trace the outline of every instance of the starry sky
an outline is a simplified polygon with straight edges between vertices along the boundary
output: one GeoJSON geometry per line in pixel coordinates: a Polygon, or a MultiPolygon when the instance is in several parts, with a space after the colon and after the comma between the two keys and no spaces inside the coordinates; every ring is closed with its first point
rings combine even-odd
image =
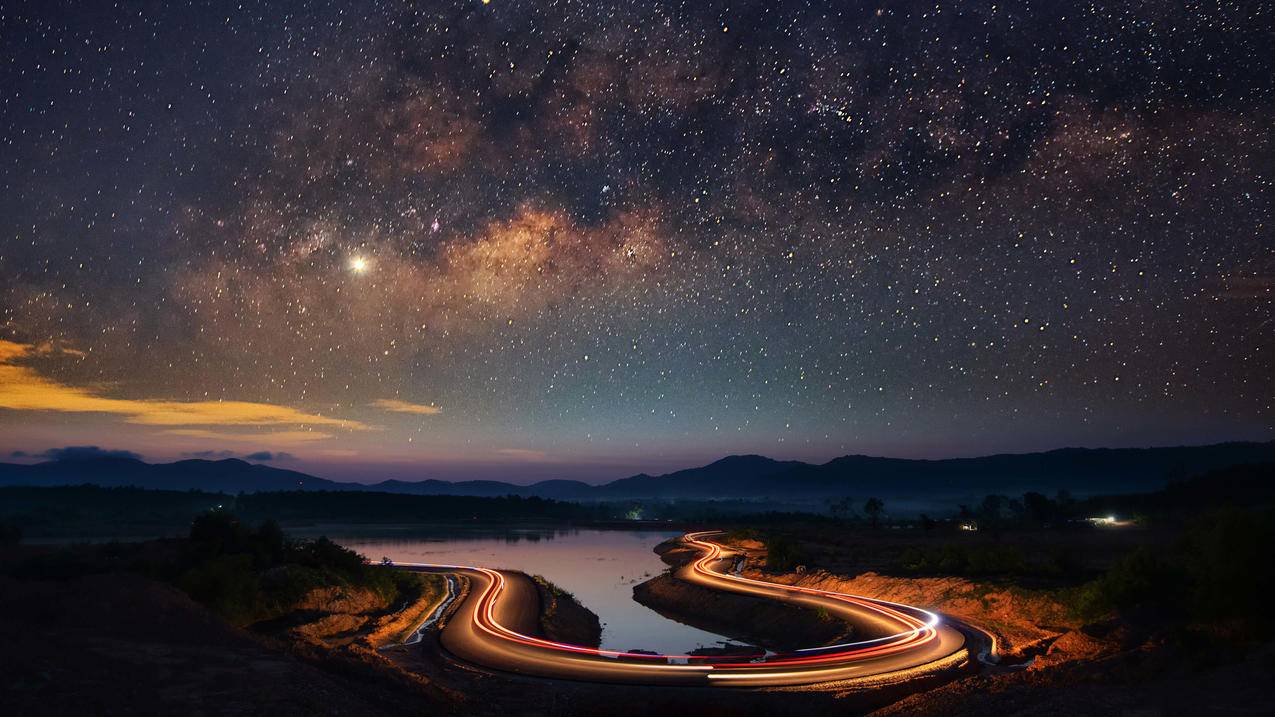
{"type": "Polygon", "coordinates": [[[1275,51],[1275,10],[1265,2],[865,2],[528,0],[244,2],[45,0],[0,5],[0,460],[37,460],[62,446],[98,445],[160,459],[268,454],[279,465],[339,478],[604,479],[687,467],[738,451],[817,461],[848,453],[935,457],[1083,446],[1161,445],[1275,437],[1275,51]]]}

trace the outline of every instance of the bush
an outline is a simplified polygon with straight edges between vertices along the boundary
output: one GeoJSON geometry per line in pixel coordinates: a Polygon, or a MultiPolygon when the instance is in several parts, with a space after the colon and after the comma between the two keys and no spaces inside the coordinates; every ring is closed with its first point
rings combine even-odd
{"type": "Polygon", "coordinates": [[[370,590],[388,602],[396,600],[407,584],[400,573],[370,565],[357,553],[341,546],[324,537],[309,540],[289,541],[276,523],[269,520],[253,530],[228,513],[215,511],[200,516],[193,522],[190,535],[174,581],[194,598],[235,623],[242,624],[271,619],[290,611],[306,594],[317,588],[331,586],[350,586],[370,590]]]}
{"type": "Polygon", "coordinates": [[[1116,613],[1128,615],[1150,610],[1189,623],[1231,623],[1247,626],[1245,633],[1255,637],[1271,634],[1273,624],[1263,602],[1275,586],[1275,574],[1269,566],[1268,547],[1275,539],[1275,516],[1270,512],[1246,511],[1232,508],[1208,515],[1191,524],[1181,542],[1173,549],[1156,552],[1143,548],[1122,558],[1102,577],[1084,586],[1076,598],[1075,610],[1082,617],[1090,619],[1116,613]]]}
{"type": "Polygon", "coordinates": [[[926,551],[913,547],[904,550],[901,554],[898,561],[899,565],[905,570],[913,572],[917,572],[925,570],[929,565],[929,561],[926,551]]]}
{"type": "Polygon", "coordinates": [[[1142,608],[1167,608],[1183,586],[1181,574],[1159,558],[1154,552],[1146,548],[1141,548],[1116,562],[1102,577],[1084,586],[1077,596],[1076,611],[1082,618],[1095,619],[1116,611],[1127,612],[1142,608]]]}
{"type": "Polygon", "coordinates": [[[1015,547],[1002,547],[991,546],[967,551],[967,572],[972,575],[1020,575],[1027,572],[1027,562],[1021,550],[1015,547]]]}
{"type": "Polygon", "coordinates": [[[260,579],[254,569],[249,555],[221,555],[194,566],[181,575],[176,583],[194,599],[235,624],[244,624],[253,621],[262,615],[263,602],[261,598],[260,579]]]}
{"type": "Polygon", "coordinates": [[[727,542],[734,542],[746,540],[757,540],[761,539],[760,533],[755,528],[747,527],[740,527],[729,530],[723,537],[727,542]]]}
{"type": "Polygon", "coordinates": [[[972,576],[1021,575],[1033,572],[1035,568],[1029,564],[1021,550],[1016,547],[1004,546],[991,546],[965,547],[950,544],[935,548],[910,547],[902,552],[897,561],[898,566],[907,572],[927,572],[952,575],[972,576]]]}
{"type": "Polygon", "coordinates": [[[782,535],[773,535],[767,541],[766,569],[777,572],[786,572],[806,563],[806,556],[795,540],[788,536],[782,535]]]}
{"type": "Polygon", "coordinates": [[[1275,586],[1275,571],[1271,567],[1269,552],[1271,545],[1275,544],[1275,513],[1250,511],[1231,508],[1218,511],[1198,521],[1188,529],[1182,552],[1184,569],[1192,586],[1190,609],[1200,619],[1245,619],[1269,624],[1268,609],[1265,604],[1275,586]]]}

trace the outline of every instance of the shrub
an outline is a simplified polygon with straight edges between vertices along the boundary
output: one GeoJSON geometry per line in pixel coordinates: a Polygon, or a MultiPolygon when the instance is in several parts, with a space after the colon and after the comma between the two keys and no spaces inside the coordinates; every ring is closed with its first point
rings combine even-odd
{"type": "Polygon", "coordinates": [[[253,568],[250,555],[221,555],[202,562],[185,571],[176,583],[194,599],[236,624],[251,622],[261,614],[260,580],[253,568]]]}
{"type": "Polygon", "coordinates": [[[253,530],[228,513],[214,510],[194,520],[184,554],[175,571],[175,582],[194,598],[235,623],[244,624],[277,617],[289,611],[312,589],[328,586],[351,586],[370,590],[388,602],[396,600],[405,587],[410,589],[400,573],[370,565],[357,553],[324,538],[290,541],[276,523],[269,520],[253,530]]]}
{"type": "Polygon", "coordinates": [[[1102,577],[1085,585],[1076,596],[1075,610],[1081,617],[1092,619],[1113,613],[1132,614],[1141,611],[1151,611],[1190,623],[1226,622],[1247,625],[1249,635],[1259,637],[1272,631],[1272,620],[1262,602],[1275,586],[1275,574],[1269,567],[1268,547],[1275,541],[1275,517],[1269,512],[1248,511],[1230,508],[1200,518],[1190,525],[1180,543],[1174,549],[1155,552],[1145,547],[1122,558],[1102,577]]]}
{"type": "Polygon", "coordinates": [[[935,548],[910,547],[902,551],[897,561],[898,566],[909,572],[931,572],[953,575],[983,576],[1002,575],[1019,575],[1031,573],[1035,569],[1028,561],[1020,549],[1008,546],[989,546],[965,547],[950,544],[935,548]]]}
{"type": "Polygon", "coordinates": [[[1019,575],[1027,572],[1027,563],[1021,551],[1015,547],[1007,547],[990,546],[968,550],[966,570],[970,575],[1019,575]]]}
{"type": "Polygon", "coordinates": [[[914,547],[911,547],[904,550],[901,554],[898,561],[900,566],[907,571],[917,572],[925,570],[929,567],[928,552],[914,547]]]}
{"type": "Polygon", "coordinates": [[[1143,607],[1166,607],[1182,587],[1181,575],[1149,549],[1141,548],[1119,560],[1100,578],[1084,586],[1078,594],[1076,610],[1079,615],[1087,619],[1094,619],[1116,611],[1129,611],[1143,607]]]}
{"type": "Polygon", "coordinates": [[[806,562],[806,555],[794,539],[784,535],[773,535],[767,541],[766,569],[777,572],[787,572],[806,562]]]}
{"type": "Polygon", "coordinates": [[[1261,512],[1228,508],[1206,516],[1189,527],[1182,548],[1183,569],[1192,587],[1189,606],[1194,616],[1203,619],[1242,619],[1269,624],[1268,608],[1265,604],[1275,586],[1275,573],[1270,566],[1269,549],[1275,542],[1275,514],[1269,511],[1261,512]]]}

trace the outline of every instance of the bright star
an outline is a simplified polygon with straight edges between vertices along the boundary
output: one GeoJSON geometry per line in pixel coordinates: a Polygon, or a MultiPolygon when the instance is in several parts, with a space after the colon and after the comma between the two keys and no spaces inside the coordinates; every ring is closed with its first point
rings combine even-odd
{"type": "Polygon", "coordinates": [[[349,268],[356,273],[364,273],[369,269],[370,265],[366,258],[359,256],[354,256],[349,263],[349,268]]]}

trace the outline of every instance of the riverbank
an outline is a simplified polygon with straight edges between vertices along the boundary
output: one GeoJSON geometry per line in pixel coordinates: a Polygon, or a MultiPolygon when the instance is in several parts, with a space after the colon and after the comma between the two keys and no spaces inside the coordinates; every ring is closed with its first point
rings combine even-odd
{"type": "Polygon", "coordinates": [[[894,556],[905,556],[920,543],[972,546],[968,549],[1005,552],[1023,545],[1048,542],[1051,551],[1085,546],[1101,565],[1109,565],[1143,545],[1161,545],[1166,552],[1174,544],[1158,534],[1076,532],[994,538],[980,546],[966,536],[893,535],[886,531],[860,530],[817,531],[798,524],[778,534],[787,552],[802,556],[802,570],[768,570],[768,545],[752,531],[742,530],[722,540],[746,556],[740,571],[744,577],[860,595],[925,607],[942,613],[949,623],[966,625],[995,639],[975,673],[913,693],[873,713],[879,717],[1006,714],[1010,713],[1089,714],[1143,713],[1147,714],[1260,713],[1275,708],[1275,702],[1260,676],[1275,668],[1275,651],[1269,646],[1225,637],[1226,625],[1171,623],[1155,613],[1118,614],[1086,619],[1076,610],[1079,587],[1066,575],[999,575],[980,577],[945,575],[892,575],[877,571],[883,568],[898,569],[894,556]],[[1209,639],[1209,632],[1221,629],[1224,633],[1209,639]]]}
{"type": "MultiPolygon", "coordinates": [[[[839,592],[927,608],[942,613],[947,620],[983,637],[981,660],[987,665],[1019,665],[1030,661],[1038,668],[1077,659],[1088,659],[1108,652],[1114,648],[1110,643],[1082,631],[1083,623],[1063,600],[1061,590],[1027,588],[1004,581],[983,581],[957,576],[905,577],[884,575],[869,571],[850,576],[818,568],[783,571],[768,570],[768,548],[762,540],[725,535],[720,541],[743,556],[739,569],[743,577],[809,588],[839,592]]],[[[814,553],[818,547],[801,546],[803,551],[814,553]]]]}
{"type": "MultiPolygon", "coordinates": [[[[270,608],[271,618],[236,627],[173,585],[142,573],[188,553],[191,543],[180,540],[110,546],[12,547],[0,555],[0,627],[9,646],[0,656],[0,713],[32,715],[76,713],[192,714],[215,702],[219,712],[294,714],[466,714],[650,715],[650,711],[720,715],[804,715],[826,712],[897,715],[985,714],[1064,705],[1074,714],[1133,709],[1139,704],[1166,704],[1165,694],[1188,710],[1261,702],[1260,676],[1275,663],[1271,650],[1256,652],[1237,662],[1219,654],[1212,666],[1162,646],[1151,649],[1124,624],[1078,625],[1047,599],[1049,593],[961,578],[903,577],[865,572],[850,577],[823,570],[767,572],[765,544],[738,538],[731,544],[746,554],[742,575],[932,606],[997,634],[1006,663],[1028,658],[1029,666],[986,669],[972,676],[954,672],[922,681],[887,685],[735,690],[642,687],[537,679],[490,670],[448,658],[432,630],[418,644],[404,645],[396,640],[436,608],[443,584],[397,580],[392,598],[378,578],[339,578],[297,594],[291,603],[270,608]]],[[[537,584],[539,634],[566,642],[597,644],[597,617],[567,594],[549,584],[537,584]]],[[[692,553],[670,541],[658,550],[669,565],[683,565],[692,553]]],[[[726,622],[767,620],[740,607],[720,603],[726,622]]],[[[683,616],[702,598],[674,590],[665,595],[683,616]]],[[[232,576],[240,573],[200,571],[196,574],[232,576]]],[[[668,575],[648,582],[664,586],[668,575]]]]}
{"type": "Polygon", "coordinates": [[[627,520],[619,504],[570,502],[513,496],[484,497],[349,491],[290,491],[241,494],[80,485],[56,486],[0,486],[0,525],[18,532],[29,541],[56,542],[104,542],[110,540],[136,541],[185,535],[195,517],[212,510],[231,512],[252,523],[271,520],[292,531],[323,532],[346,525],[389,530],[417,527],[507,529],[681,530],[684,525],[670,520],[627,520]]]}
{"type": "Polygon", "coordinates": [[[601,645],[602,627],[598,616],[576,600],[575,596],[555,585],[543,577],[531,576],[536,586],[540,601],[540,636],[559,642],[574,645],[596,648],[601,645]]]}
{"type": "Polygon", "coordinates": [[[853,631],[848,625],[812,610],[766,599],[702,587],[674,577],[673,572],[697,557],[698,553],[676,539],[663,542],[654,549],[671,569],[633,587],[633,599],[671,619],[732,638],[741,642],[779,652],[852,640],[853,631]]]}

